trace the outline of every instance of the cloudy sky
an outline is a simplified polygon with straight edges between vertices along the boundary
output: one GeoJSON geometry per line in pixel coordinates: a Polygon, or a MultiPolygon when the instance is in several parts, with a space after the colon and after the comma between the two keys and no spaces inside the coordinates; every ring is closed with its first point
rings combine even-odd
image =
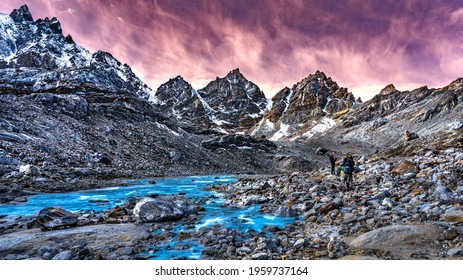
{"type": "Polygon", "coordinates": [[[130,65],[136,74],[155,90],[170,78],[180,75],[197,89],[204,87],[209,81],[225,76],[231,69],[238,68],[250,80],[257,83],[269,98],[284,87],[292,85],[317,70],[323,71],[341,86],[345,87],[364,100],[371,98],[391,82],[400,90],[409,90],[425,85],[432,87],[442,87],[463,75],[463,0],[302,0],[117,0],[1,0],[0,12],[8,13],[24,4],[28,5],[34,19],[56,16],[60,20],[65,34],[71,34],[76,42],[91,51],[104,50],[110,52],[119,60],[130,65]]]}

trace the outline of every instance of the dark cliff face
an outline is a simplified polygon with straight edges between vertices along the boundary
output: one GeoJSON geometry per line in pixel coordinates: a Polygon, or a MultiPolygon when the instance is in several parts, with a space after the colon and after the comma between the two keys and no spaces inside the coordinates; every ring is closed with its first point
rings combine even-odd
{"type": "Polygon", "coordinates": [[[299,124],[328,115],[330,115],[342,110],[349,108],[355,103],[355,99],[351,92],[350,94],[346,88],[339,87],[336,82],[326,76],[323,72],[317,71],[316,73],[310,75],[294,85],[290,91],[286,91],[286,98],[289,102],[287,107],[283,114],[281,115],[280,120],[286,124],[299,124]]]}
{"type": "MultiPolygon", "coordinates": [[[[135,76],[128,65],[121,63],[109,53],[101,51],[92,54],[75,43],[70,36],[63,36],[60,24],[56,18],[33,21],[27,7],[23,7],[9,15],[0,14],[0,102],[0,183],[10,184],[15,182],[49,190],[60,184],[63,178],[52,174],[63,174],[77,181],[87,178],[102,179],[121,177],[168,176],[202,174],[263,172],[276,172],[271,162],[272,155],[270,150],[261,150],[250,151],[237,148],[236,142],[230,142],[226,149],[215,150],[201,146],[205,138],[191,133],[203,134],[212,129],[223,131],[222,124],[232,131],[242,125],[241,118],[235,113],[248,114],[263,112],[265,101],[263,94],[255,85],[249,82],[237,71],[232,71],[225,83],[231,90],[219,89],[220,85],[210,84],[203,99],[181,76],[171,80],[159,88],[157,96],[150,95],[151,90],[135,76]],[[18,176],[17,167],[22,164],[31,164],[39,168],[44,180],[37,183],[33,177],[22,180],[18,176]],[[222,111],[222,100],[229,98],[231,108],[222,111]],[[217,96],[208,90],[215,89],[224,95],[217,96]],[[242,102],[250,105],[243,107],[242,102]]],[[[248,139],[242,145],[254,142],[248,139]]]]}
{"type": "Polygon", "coordinates": [[[225,122],[225,127],[233,129],[236,128],[242,128],[246,129],[257,123],[263,115],[267,101],[262,91],[253,83],[247,80],[239,71],[239,69],[235,69],[230,72],[223,78],[218,78],[214,81],[210,82],[205,88],[199,90],[198,92],[214,111],[214,114],[217,119],[225,122]]]}
{"type": "Polygon", "coordinates": [[[256,85],[249,81],[240,73],[237,68],[223,78],[218,78],[214,81],[210,82],[206,87],[197,91],[193,90],[190,84],[185,81],[179,76],[160,86],[154,96],[153,101],[159,109],[169,116],[173,117],[187,129],[193,132],[198,133],[210,130],[214,130],[218,132],[236,132],[242,130],[246,130],[258,122],[263,115],[267,102],[263,93],[256,85]]]}
{"type": "Polygon", "coordinates": [[[16,10],[9,15],[1,14],[0,35],[2,39],[0,46],[0,89],[9,91],[32,92],[41,92],[52,91],[60,93],[79,92],[83,93],[90,92],[106,92],[130,94],[148,99],[152,90],[134,74],[129,66],[120,62],[107,52],[99,51],[93,54],[76,44],[70,35],[64,36],[59,21],[55,18],[47,18],[34,21],[26,5],[16,10]]]}
{"type": "Polygon", "coordinates": [[[326,76],[323,72],[318,71],[297,83],[291,88],[286,87],[276,94],[272,99],[272,108],[266,112],[262,121],[251,130],[251,134],[269,136],[273,139],[278,139],[286,137],[294,138],[307,132],[320,122],[324,122],[324,127],[333,125],[332,121],[323,120],[324,117],[332,118],[336,113],[352,107],[356,102],[354,96],[344,88],[340,87],[330,78],[326,76]]]}
{"type": "Polygon", "coordinates": [[[191,132],[200,133],[214,126],[212,120],[208,117],[212,112],[205,102],[192,87],[189,83],[184,80],[180,75],[175,78],[170,80],[158,88],[152,100],[158,110],[171,119],[174,120],[184,129],[191,132]]]}

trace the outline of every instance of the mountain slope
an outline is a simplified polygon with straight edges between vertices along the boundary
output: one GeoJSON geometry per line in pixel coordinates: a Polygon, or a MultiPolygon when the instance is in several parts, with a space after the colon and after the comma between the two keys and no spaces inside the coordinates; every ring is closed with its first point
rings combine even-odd
{"type": "Polygon", "coordinates": [[[268,137],[272,140],[287,139],[309,138],[313,135],[324,131],[336,124],[331,117],[338,112],[352,107],[356,102],[354,96],[344,88],[340,87],[322,72],[318,71],[297,83],[290,89],[286,87],[274,96],[271,109],[267,111],[264,117],[260,122],[251,132],[252,135],[262,135],[268,137]]]}
{"type": "Polygon", "coordinates": [[[101,51],[92,54],[75,43],[70,35],[64,36],[59,22],[56,18],[48,19],[40,19],[34,22],[27,6],[23,6],[19,9],[15,9],[10,15],[0,14],[0,35],[1,39],[0,48],[0,89],[7,91],[13,90],[23,92],[42,92],[52,90],[63,93],[68,92],[107,92],[133,94],[147,99],[151,93],[151,89],[136,76],[128,65],[120,63],[111,54],[101,51]]]}
{"type": "Polygon", "coordinates": [[[263,115],[267,105],[267,101],[262,91],[253,83],[247,80],[239,71],[239,69],[234,69],[225,76],[209,83],[205,88],[195,91],[188,82],[185,81],[179,76],[160,86],[156,92],[152,100],[162,112],[174,118],[181,124],[184,129],[197,133],[213,132],[220,133],[232,133],[245,131],[258,122],[263,115]]]}
{"type": "Polygon", "coordinates": [[[345,150],[351,147],[367,147],[371,149],[390,150],[408,146],[412,147],[416,146],[416,153],[421,149],[440,149],[448,145],[444,143],[448,137],[449,142],[458,139],[454,134],[461,130],[463,122],[462,114],[463,110],[463,79],[458,79],[449,85],[442,88],[430,89],[423,87],[410,91],[397,91],[393,85],[389,85],[378,94],[370,100],[337,116],[338,125],[327,131],[325,135],[318,135],[312,139],[313,142],[322,145],[335,147],[340,150],[345,150]],[[415,137],[409,136],[416,133],[415,137]]]}

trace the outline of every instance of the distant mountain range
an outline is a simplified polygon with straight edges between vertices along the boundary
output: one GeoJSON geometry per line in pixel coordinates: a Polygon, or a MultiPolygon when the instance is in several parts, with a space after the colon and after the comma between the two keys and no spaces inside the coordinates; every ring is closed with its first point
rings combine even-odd
{"type": "Polygon", "coordinates": [[[275,141],[283,145],[290,142],[311,146],[324,146],[345,151],[356,146],[371,151],[401,146],[405,131],[416,133],[419,137],[445,135],[444,131],[462,129],[463,79],[459,79],[440,89],[419,88],[412,91],[397,91],[393,85],[388,85],[376,96],[364,103],[325,74],[319,71],[284,89],[268,100],[256,84],[246,79],[238,69],[231,70],[225,77],[214,80],[202,89],[196,90],[180,76],[171,79],[153,91],[133,73],[129,66],[120,62],[110,54],[102,51],[91,53],[75,43],[70,35],[64,36],[57,18],[34,20],[26,5],[8,15],[0,14],[0,95],[3,99],[0,127],[0,138],[7,143],[2,145],[4,162],[30,162],[38,165],[51,156],[68,155],[68,162],[80,167],[88,163],[85,154],[106,154],[113,166],[123,166],[127,161],[131,162],[131,169],[137,169],[136,157],[146,159],[144,168],[161,173],[182,165],[182,172],[227,172],[256,170],[260,172],[273,172],[281,168],[280,160],[295,156],[302,163],[305,156],[294,149],[292,155],[268,141],[275,141]],[[9,144],[13,142],[22,147],[26,152],[18,152],[9,144]],[[55,149],[53,153],[42,150],[44,145],[55,149]],[[149,162],[151,150],[155,158],[155,162],[149,162]],[[15,102],[21,102],[21,107],[14,108],[15,102]],[[85,152],[81,145],[88,147],[89,151],[85,152]],[[63,116],[72,116],[72,121],[63,116]],[[55,131],[54,126],[63,126],[55,131]]]}

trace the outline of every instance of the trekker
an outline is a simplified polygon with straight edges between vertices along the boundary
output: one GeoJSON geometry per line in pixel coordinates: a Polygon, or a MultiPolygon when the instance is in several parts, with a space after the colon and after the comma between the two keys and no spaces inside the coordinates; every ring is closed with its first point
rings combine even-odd
{"type": "Polygon", "coordinates": [[[334,175],[335,175],[335,168],[336,160],[337,160],[333,153],[330,153],[329,156],[329,158],[331,166],[331,174],[334,175]]]}
{"type": "Polygon", "coordinates": [[[346,185],[346,189],[349,190],[349,188],[352,184],[353,186],[353,175],[355,164],[354,159],[353,161],[353,156],[349,154],[344,159],[342,163],[343,179],[343,181],[346,185]]]}

